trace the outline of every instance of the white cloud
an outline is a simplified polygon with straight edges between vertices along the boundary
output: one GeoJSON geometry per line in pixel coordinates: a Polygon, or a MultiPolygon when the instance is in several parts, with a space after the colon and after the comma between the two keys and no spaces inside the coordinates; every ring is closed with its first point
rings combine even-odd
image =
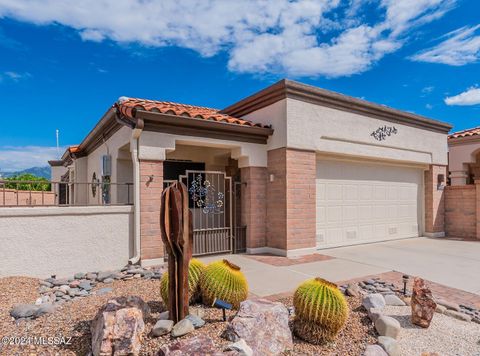
{"type": "Polygon", "coordinates": [[[0,146],[0,172],[9,172],[21,170],[32,167],[42,167],[48,165],[48,160],[57,159],[64,152],[64,148],[60,149],[58,155],[56,147],[40,146],[0,146]]]}
{"type": "Polygon", "coordinates": [[[7,71],[2,74],[4,75],[0,75],[0,79],[2,78],[6,78],[11,80],[12,81],[17,82],[21,80],[27,79],[31,77],[31,74],[27,72],[22,73],[11,71],[7,71]]]}
{"type": "Polygon", "coordinates": [[[475,87],[471,87],[463,92],[457,95],[449,97],[446,97],[444,101],[448,105],[468,106],[480,104],[480,88],[475,87]]]}
{"type": "Polygon", "coordinates": [[[430,110],[433,109],[433,105],[427,103],[426,106],[425,104],[426,109],[430,110]]]}
{"type": "Polygon", "coordinates": [[[428,94],[432,92],[434,92],[432,91],[436,88],[433,86],[428,86],[423,88],[421,89],[423,90],[421,90],[423,94],[428,94]]]}
{"type": "Polygon", "coordinates": [[[446,64],[456,66],[460,66],[478,61],[480,58],[480,25],[470,27],[463,27],[447,34],[441,37],[447,39],[432,48],[427,49],[418,53],[411,57],[412,60],[425,62],[446,64]]]}
{"type": "Polygon", "coordinates": [[[439,18],[456,4],[456,0],[350,0],[350,7],[346,8],[341,0],[285,0],[267,1],[253,0],[235,1],[213,0],[173,0],[169,1],[133,0],[86,0],[73,2],[66,0],[0,0],[0,17],[8,17],[41,25],[56,23],[76,29],[84,41],[99,41],[108,40],[121,43],[137,43],[151,47],[177,46],[194,50],[206,57],[227,51],[229,55],[228,66],[233,71],[254,73],[279,72],[297,76],[321,76],[334,77],[350,75],[367,70],[384,56],[397,50],[403,45],[412,29],[439,18]],[[376,23],[367,22],[358,14],[372,4],[376,4],[378,14],[376,23]]]}

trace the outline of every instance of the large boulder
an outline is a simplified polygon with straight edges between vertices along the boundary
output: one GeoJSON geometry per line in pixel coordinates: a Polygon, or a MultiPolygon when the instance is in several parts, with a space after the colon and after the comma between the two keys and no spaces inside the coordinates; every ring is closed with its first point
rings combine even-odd
{"type": "Polygon", "coordinates": [[[377,308],[382,309],[384,308],[386,304],[385,299],[383,295],[378,293],[374,293],[368,295],[363,298],[362,304],[367,311],[371,308],[377,308]]]}
{"type": "Polygon", "coordinates": [[[140,351],[142,341],[145,328],[145,324],[144,320],[149,316],[150,310],[147,304],[140,297],[120,297],[109,300],[98,312],[91,324],[92,344],[92,352],[94,356],[102,355],[138,355],[140,351]]]}
{"type": "Polygon", "coordinates": [[[388,355],[382,347],[378,345],[367,345],[366,349],[363,355],[364,356],[388,356],[388,355]]]}
{"type": "Polygon", "coordinates": [[[222,356],[223,354],[221,351],[217,350],[213,341],[210,337],[204,335],[201,335],[194,337],[180,340],[171,344],[162,346],[158,352],[157,356],[201,356],[205,355],[214,356],[222,356]]]}
{"type": "Polygon", "coordinates": [[[223,335],[229,340],[235,342],[243,338],[253,351],[254,355],[277,355],[293,347],[292,334],[288,324],[289,318],[289,313],[285,306],[281,303],[273,302],[263,299],[257,299],[255,300],[247,300],[241,303],[238,313],[228,325],[223,335]]]}
{"type": "Polygon", "coordinates": [[[375,322],[375,328],[380,336],[387,336],[392,338],[395,339],[397,338],[401,330],[401,326],[399,322],[395,319],[389,316],[381,315],[375,322]]]}
{"type": "Polygon", "coordinates": [[[424,328],[428,328],[435,313],[437,305],[434,300],[432,294],[430,290],[425,284],[424,280],[420,278],[416,277],[414,280],[412,297],[411,302],[411,309],[412,313],[411,317],[412,323],[419,326],[424,328]]]}

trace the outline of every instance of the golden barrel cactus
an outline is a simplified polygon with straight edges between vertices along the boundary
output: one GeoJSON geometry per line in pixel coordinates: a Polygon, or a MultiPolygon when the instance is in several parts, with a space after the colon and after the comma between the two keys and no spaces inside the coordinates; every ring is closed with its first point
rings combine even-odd
{"type": "Polygon", "coordinates": [[[241,302],[247,299],[248,293],[248,284],[244,275],[241,271],[239,267],[225,259],[224,260],[213,262],[207,266],[201,278],[200,284],[200,288],[203,302],[207,305],[212,305],[215,299],[219,299],[230,303],[235,309],[239,308],[241,302]]]}
{"type": "MultiPolygon", "coordinates": [[[[192,303],[196,302],[200,296],[199,284],[201,275],[205,268],[205,264],[198,259],[192,258],[189,263],[188,279],[189,291],[189,302],[192,303]]],[[[168,273],[163,273],[160,283],[160,291],[162,299],[167,306],[168,304],[168,283],[169,279],[168,277],[168,273]]]]}
{"type": "Polygon", "coordinates": [[[306,281],[299,286],[295,292],[293,302],[295,310],[295,317],[293,327],[295,334],[300,338],[310,343],[317,344],[333,341],[338,333],[346,323],[349,313],[349,308],[345,297],[335,284],[320,278],[314,278],[306,281]]]}

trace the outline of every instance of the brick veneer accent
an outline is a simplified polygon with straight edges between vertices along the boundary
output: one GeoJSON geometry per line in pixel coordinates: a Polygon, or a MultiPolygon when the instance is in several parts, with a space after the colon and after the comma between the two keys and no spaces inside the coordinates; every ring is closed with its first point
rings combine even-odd
{"type": "Polygon", "coordinates": [[[429,169],[424,172],[425,208],[425,232],[431,234],[444,233],[445,229],[445,221],[444,217],[445,213],[444,196],[444,190],[437,190],[438,180],[438,175],[443,174],[446,180],[446,166],[430,165],[429,169]]]}
{"type": "Polygon", "coordinates": [[[257,248],[266,246],[266,226],[267,178],[267,169],[263,167],[246,167],[240,169],[242,186],[241,197],[241,215],[242,225],[247,225],[247,236],[246,238],[247,248],[257,248]]]}
{"type": "Polygon", "coordinates": [[[316,157],[315,152],[283,148],[268,151],[268,173],[274,175],[274,181],[268,183],[267,220],[267,246],[287,250],[315,247],[316,215],[315,189],[316,169],[316,157]]]}
{"type": "Polygon", "coordinates": [[[475,238],[477,235],[477,193],[476,185],[463,185],[461,186],[449,186],[445,188],[445,232],[447,236],[452,237],[475,238]]]}
{"type": "Polygon", "coordinates": [[[140,225],[141,246],[140,248],[142,260],[161,258],[163,257],[163,245],[160,232],[160,209],[161,195],[163,188],[163,161],[140,161],[140,216],[141,220],[140,225]],[[149,177],[153,175],[153,181],[149,182],[149,177]]]}

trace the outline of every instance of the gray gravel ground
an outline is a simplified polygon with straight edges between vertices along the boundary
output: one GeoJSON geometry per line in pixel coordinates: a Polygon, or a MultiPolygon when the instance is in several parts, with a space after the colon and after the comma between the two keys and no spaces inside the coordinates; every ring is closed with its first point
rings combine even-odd
{"type": "Polygon", "coordinates": [[[412,324],[410,318],[411,312],[410,307],[386,306],[383,312],[386,315],[392,316],[400,322],[402,329],[398,341],[401,351],[401,355],[410,356],[422,355],[422,353],[430,353],[435,352],[442,356],[480,356],[480,325],[472,322],[464,322],[442,314],[436,313],[429,328],[425,329],[419,327],[412,324]]]}

